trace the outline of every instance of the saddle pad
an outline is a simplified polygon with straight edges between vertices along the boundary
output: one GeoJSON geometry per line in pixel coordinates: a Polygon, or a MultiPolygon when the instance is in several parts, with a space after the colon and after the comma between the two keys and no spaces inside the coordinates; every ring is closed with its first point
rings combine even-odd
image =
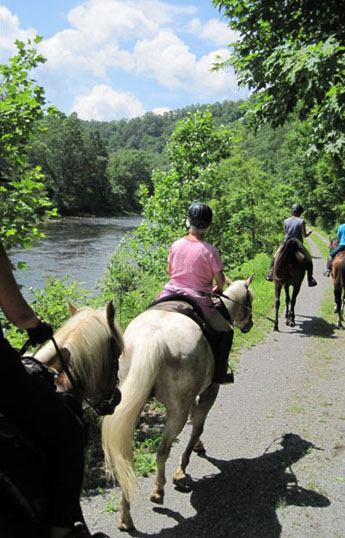
{"type": "Polygon", "coordinates": [[[217,332],[208,325],[204,318],[200,307],[193,299],[187,296],[176,294],[160,299],[149,305],[146,310],[160,310],[179,313],[187,316],[198,324],[209,344],[213,352],[217,341],[217,332]]]}

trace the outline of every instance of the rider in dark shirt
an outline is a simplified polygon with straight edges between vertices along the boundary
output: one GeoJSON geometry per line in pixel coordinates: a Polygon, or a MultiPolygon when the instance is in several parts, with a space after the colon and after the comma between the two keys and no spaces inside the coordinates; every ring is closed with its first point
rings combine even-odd
{"type": "MultiPolygon", "coordinates": [[[[313,276],[313,264],[312,259],[308,251],[303,244],[303,238],[309,236],[312,232],[312,230],[306,231],[306,227],[304,219],[300,218],[301,215],[304,209],[300,204],[293,204],[291,210],[291,216],[284,220],[283,230],[285,235],[284,236],[283,244],[287,242],[291,238],[296,238],[299,243],[299,250],[304,254],[307,265],[307,272],[308,286],[311,287],[318,285],[313,276]]],[[[270,270],[266,276],[266,280],[273,281],[273,268],[275,259],[281,247],[280,246],[271,263],[270,270]]]]}

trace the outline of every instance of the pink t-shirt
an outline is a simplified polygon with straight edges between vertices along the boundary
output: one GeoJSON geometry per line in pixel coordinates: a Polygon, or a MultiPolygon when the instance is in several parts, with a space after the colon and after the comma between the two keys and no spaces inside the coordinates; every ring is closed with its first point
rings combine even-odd
{"type": "Polygon", "coordinates": [[[206,318],[211,315],[214,309],[213,303],[210,297],[206,296],[199,296],[198,290],[212,294],[213,280],[215,273],[223,270],[224,266],[222,262],[217,248],[204,241],[192,241],[185,237],[174,242],[170,249],[169,258],[169,266],[171,278],[162,291],[158,298],[162,298],[175,293],[180,293],[192,296],[202,309],[206,318]]]}
{"type": "Polygon", "coordinates": [[[169,283],[173,285],[186,287],[203,291],[208,293],[212,293],[212,287],[214,275],[225,268],[222,262],[217,248],[204,241],[194,241],[183,237],[172,244],[168,258],[171,278],[169,283]]]}

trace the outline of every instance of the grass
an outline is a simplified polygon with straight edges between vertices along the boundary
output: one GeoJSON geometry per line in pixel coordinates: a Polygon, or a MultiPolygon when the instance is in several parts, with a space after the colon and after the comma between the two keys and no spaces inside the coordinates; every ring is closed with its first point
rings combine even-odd
{"type": "Polygon", "coordinates": [[[102,513],[108,513],[111,515],[118,511],[119,501],[118,496],[115,494],[113,494],[107,501],[105,505],[105,507],[102,511],[102,513]]]}
{"type": "MultiPolygon", "coordinates": [[[[310,239],[316,244],[319,249],[321,254],[325,259],[328,257],[329,253],[328,242],[327,244],[320,238],[315,234],[311,234],[310,239]]],[[[317,232],[325,238],[326,239],[327,239],[324,233],[320,231],[317,232]]]]}

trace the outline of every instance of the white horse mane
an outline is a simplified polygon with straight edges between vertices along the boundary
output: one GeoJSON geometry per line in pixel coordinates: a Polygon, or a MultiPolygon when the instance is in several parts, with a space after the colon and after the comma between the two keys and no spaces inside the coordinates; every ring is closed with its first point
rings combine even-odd
{"type": "MultiPolygon", "coordinates": [[[[105,379],[105,375],[109,373],[111,365],[109,350],[110,340],[114,339],[119,351],[123,350],[124,346],[122,336],[122,331],[115,322],[113,332],[108,325],[105,307],[94,309],[90,307],[83,307],[78,310],[76,314],[69,318],[61,328],[54,335],[55,339],[60,350],[66,348],[70,353],[71,357],[70,368],[75,370],[82,386],[86,388],[88,393],[94,393],[98,390],[101,383],[108,384],[109,380],[105,379]]],[[[35,355],[37,359],[44,363],[48,363],[56,354],[55,347],[51,341],[41,349],[35,355]]]]}

